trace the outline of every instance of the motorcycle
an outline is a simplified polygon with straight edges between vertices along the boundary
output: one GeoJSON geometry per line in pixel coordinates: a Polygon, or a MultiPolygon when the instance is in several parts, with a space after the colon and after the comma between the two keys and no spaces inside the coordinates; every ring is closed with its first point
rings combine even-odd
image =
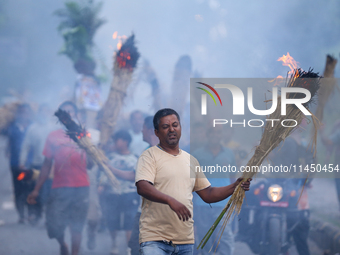
{"type": "Polygon", "coordinates": [[[254,254],[271,255],[286,254],[291,246],[290,234],[298,223],[290,219],[296,219],[299,212],[297,206],[299,195],[299,189],[301,186],[301,180],[297,179],[262,179],[253,184],[250,191],[246,193],[246,197],[239,215],[237,240],[247,243],[254,254]]]}

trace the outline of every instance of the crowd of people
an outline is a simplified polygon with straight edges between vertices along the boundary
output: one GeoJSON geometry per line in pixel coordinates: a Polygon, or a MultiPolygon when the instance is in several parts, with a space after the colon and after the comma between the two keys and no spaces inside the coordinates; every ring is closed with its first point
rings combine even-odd
{"type": "MultiPolygon", "coordinates": [[[[8,153],[13,180],[14,196],[20,224],[28,222],[33,226],[44,220],[49,237],[57,240],[60,246],[60,254],[79,254],[84,227],[86,226],[87,240],[87,248],[91,250],[95,249],[97,232],[105,230],[109,233],[112,242],[111,255],[120,254],[117,234],[124,231],[127,249],[126,254],[167,254],[172,251],[181,254],[207,254],[216,238],[218,233],[213,234],[205,248],[199,251],[193,251],[196,242],[202,239],[225,205],[228,198],[242,179],[218,178],[207,178],[201,173],[193,171],[197,165],[238,165],[237,156],[230,147],[232,135],[226,135],[220,127],[206,131],[206,144],[191,153],[179,147],[181,132],[180,116],[173,109],[161,109],[153,116],[149,116],[138,110],[131,113],[129,119],[129,126],[121,126],[112,134],[109,143],[104,147],[110,170],[120,181],[120,191],[115,190],[104,172],[94,164],[90,156],[66,135],[64,127],[51,118],[53,111],[45,104],[41,105],[34,114],[29,104],[23,104],[18,108],[15,120],[8,129],[8,153]],[[65,239],[65,230],[68,226],[71,234],[71,249],[65,239]],[[19,178],[25,172],[26,178],[19,178]]],[[[234,232],[231,224],[227,224],[215,254],[234,254],[234,232]]],[[[307,243],[309,211],[308,207],[300,209],[307,222],[296,235],[292,234],[301,254],[309,254],[307,243]],[[307,238],[300,238],[302,234],[307,238]]],[[[86,111],[79,110],[73,102],[67,100],[58,107],[69,113],[73,120],[82,125],[86,124],[86,111]]],[[[88,128],[93,144],[98,145],[100,134],[99,130],[88,128]]],[[[329,139],[323,138],[325,143],[337,142],[337,135],[329,139]]],[[[241,184],[244,190],[249,190],[250,180],[241,184]]]]}
{"type": "MultiPolygon", "coordinates": [[[[57,240],[60,245],[60,254],[70,254],[64,237],[66,227],[70,228],[72,248],[71,246],[71,254],[79,254],[83,228],[87,224],[87,246],[91,251],[96,245],[96,232],[101,228],[107,229],[112,237],[112,247],[111,254],[120,254],[116,242],[117,231],[125,230],[126,240],[130,240],[131,232],[134,225],[133,220],[136,216],[140,201],[134,181],[135,177],[135,170],[138,157],[148,146],[155,145],[155,137],[152,126],[152,118],[139,111],[132,112],[130,118],[130,129],[122,127],[112,135],[105,151],[112,172],[119,180],[121,189],[119,194],[114,190],[105,174],[93,164],[91,158],[72,141],[66,134],[65,130],[61,124],[56,124],[56,119],[51,118],[53,111],[47,104],[42,104],[35,114],[29,104],[21,104],[17,110],[15,119],[8,129],[6,134],[8,138],[7,154],[10,161],[15,199],[15,204],[19,217],[19,224],[29,223],[34,226],[44,219],[49,237],[57,240]],[[33,176],[33,172],[39,174],[33,176]],[[23,172],[25,177],[21,178],[23,172]]],[[[86,111],[78,109],[72,101],[66,101],[58,107],[69,113],[73,120],[80,124],[85,125],[86,121],[86,111]]],[[[88,128],[94,145],[98,145],[100,133],[98,129],[88,128]]]]}
{"type": "MultiPolygon", "coordinates": [[[[161,137],[154,134],[160,128],[155,126],[155,116],[149,116],[137,110],[131,113],[129,119],[129,126],[121,126],[112,135],[109,143],[104,147],[111,171],[120,181],[120,192],[113,188],[106,175],[96,166],[86,152],[78,147],[66,134],[64,127],[53,118],[53,110],[46,104],[42,104],[35,113],[29,104],[21,104],[17,110],[15,119],[7,130],[8,144],[7,148],[13,180],[15,204],[19,217],[19,224],[29,223],[33,226],[44,223],[46,227],[49,238],[55,238],[60,246],[60,254],[79,254],[84,226],[86,226],[87,240],[87,247],[90,251],[96,248],[96,232],[105,230],[109,232],[112,242],[112,248],[109,254],[119,254],[119,244],[117,240],[118,231],[124,231],[127,242],[127,254],[139,254],[144,235],[140,235],[140,222],[144,222],[150,213],[142,213],[145,208],[145,203],[137,192],[137,188],[141,190],[140,185],[147,178],[136,179],[136,170],[141,163],[137,164],[139,158],[145,151],[156,150],[163,152],[171,147],[161,137]],[[65,230],[68,226],[71,234],[71,247],[69,248],[65,239],[65,230]]],[[[180,243],[188,239],[190,246],[193,241],[192,223],[193,207],[188,203],[185,218],[187,222],[183,225],[179,219],[171,219],[185,231],[179,234],[184,238],[180,243]]],[[[66,101],[58,107],[69,113],[73,120],[82,125],[86,124],[86,111],[78,109],[72,101],[66,101]]],[[[192,187],[184,177],[182,185],[190,185],[192,191],[204,189],[210,186],[208,179],[202,179],[202,183],[192,187]]],[[[88,128],[91,135],[92,142],[98,146],[100,134],[98,129],[88,128]]],[[[161,117],[175,116],[177,120],[176,129],[180,128],[179,116],[176,112],[167,110],[161,117]]],[[[180,215],[176,208],[180,203],[173,199],[169,208],[173,212],[180,215]]],[[[175,132],[175,151],[182,153],[178,146],[180,135],[175,132]]],[[[161,229],[168,234],[172,231],[174,237],[179,233],[178,229],[170,229],[166,227],[161,229]]],[[[157,228],[159,224],[153,219],[149,219],[151,225],[157,228]]],[[[172,162],[165,162],[167,167],[174,168],[172,162]]],[[[187,197],[187,190],[177,190],[187,197]]],[[[174,189],[168,185],[168,195],[174,189]]],[[[184,161],[189,155],[183,151],[184,161]]],[[[174,218],[170,211],[165,214],[174,218]]],[[[229,181],[218,186],[228,185],[229,181]]],[[[145,162],[142,156],[139,162],[145,162]]],[[[232,162],[232,152],[225,149],[230,153],[232,162]]],[[[229,188],[227,195],[232,194],[229,188]]],[[[158,207],[156,200],[155,213],[158,207]]],[[[181,170],[181,163],[177,169],[181,170]]],[[[232,254],[232,246],[229,253],[232,254]]],[[[161,159],[165,156],[160,154],[161,159]]],[[[150,198],[149,202],[154,200],[150,198]]]]}

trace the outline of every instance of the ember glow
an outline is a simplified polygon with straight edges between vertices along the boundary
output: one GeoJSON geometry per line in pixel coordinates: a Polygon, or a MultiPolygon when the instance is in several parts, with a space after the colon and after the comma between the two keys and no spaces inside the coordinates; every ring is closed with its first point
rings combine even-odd
{"type": "Polygon", "coordinates": [[[127,64],[127,60],[130,60],[131,58],[130,53],[126,51],[122,51],[122,53],[121,51],[117,57],[117,61],[119,66],[119,68],[123,68],[128,67],[127,64]]]}
{"type": "Polygon", "coordinates": [[[22,181],[24,179],[26,174],[23,172],[22,172],[18,175],[17,179],[18,181],[22,181]]]}
{"type": "Polygon", "coordinates": [[[91,138],[91,134],[85,131],[82,132],[77,135],[78,140],[79,139],[80,139],[86,136],[87,137],[91,138]]]}

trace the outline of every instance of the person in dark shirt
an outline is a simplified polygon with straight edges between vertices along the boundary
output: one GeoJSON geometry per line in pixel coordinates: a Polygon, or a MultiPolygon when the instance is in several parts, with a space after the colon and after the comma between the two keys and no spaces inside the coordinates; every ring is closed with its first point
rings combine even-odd
{"type": "MultiPolygon", "coordinates": [[[[8,138],[7,153],[8,157],[9,155],[11,173],[12,173],[14,191],[15,203],[17,211],[19,215],[19,223],[22,224],[24,223],[25,215],[25,208],[27,205],[26,198],[28,194],[29,190],[29,185],[27,182],[18,180],[18,177],[21,171],[19,167],[20,163],[20,154],[22,145],[27,129],[31,122],[32,114],[32,110],[28,104],[23,104],[18,107],[16,114],[15,120],[9,127],[7,131],[8,138]]],[[[26,162],[27,166],[30,162],[26,162]]],[[[30,156],[27,160],[29,161],[30,156]]]]}

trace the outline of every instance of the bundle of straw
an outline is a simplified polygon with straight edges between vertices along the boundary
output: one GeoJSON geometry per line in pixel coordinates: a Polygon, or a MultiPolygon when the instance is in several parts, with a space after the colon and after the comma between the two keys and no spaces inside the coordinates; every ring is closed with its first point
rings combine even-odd
{"type": "Polygon", "coordinates": [[[86,132],[86,130],[82,127],[73,121],[70,115],[65,111],[59,109],[55,114],[58,118],[61,123],[67,128],[67,135],[82,149],[88,154],[105,173],[113,186],[113,188],[119,191],[119,182],[113,174],[109,168],[107,164],[108,160],[101,150],[94,145],[92,143],[90,139],[90,134],[86,132]]]}
{"type": "Polygon", "coordinates": [[[7,129],[15,119],[15,116],[20,103],[8,103],[10,104],[6,104],[0,108],[0,134],[4,134],[5,133],[7,129]]]}
{"type": "MultiPolygon", "coordinates": [[[[272,128],[272,123],[268,122],[265,127],[260,143],[256,148],[253,156],[246,165],[249,166],[260,166],[263,161],[269,154],[276,147],[290,135],[299,125],[305,117],[303,113],[294,105],[287,105],[286,115],[281,115],[281,99],[279,96],[276,110],[270,115],[268,119],[278,119],[280,124],[282,120],[292,119],[297,121],[298,125],[295,127],[284,127],[278,124],[272,128]]],[[[203,248],[224,216],[224,221],[220,233],[220,239],[229,220],[234,212],[239,213],[245,196],[245,192],[241,187],[241,182],[236,188],[232,196],[223,210],[212,226],[199,244],[198,248],[203,248]]],[[[309,105],[319,89],[320,77],[315,73],[310,70],[306,72],[300,69],[296,69],[290,78],[287,85],[289,87],[298,87],[308,89],[311,93],[311,100],[303,105],[308,108],[309,105]]],[[[242,176],[243,180],[244,181],[255,176],[256,172],[244,172],[242,176]]],[[[299,98],[303,95],[299,93],[289,93],[288,98],[299,98]]],[[[286,126],[294,126],[295,122],[291,121],[286,121],[286,126]]],[[[312,114],[313,123],[316,128],[317,125],[317,120],[312,114]]],[[[314,135],[313,147],[315,148],[316,144],[316,132],[314,135]]]]}
{"type": "Polygon", "coordinates": [[[317,109],[315,115],[319,120],[320,121],[322,121],[323,117],[324,108],[328,100],[328,99],[333,92],[335,87],[336,87],[336,80],[334,77],[334,71],[337,63],[337,59],[336,59],[330,55],[327,55],[326,62],[326,64],[324,72],[323,77],[328,79],[323,79],[320,88],[320,92],[319,90],[317,109]]]}
{"type": "Polygon", "coordinates": [[[118,116],[125,97],[127,88],[131,82],[134,69],[135,68],[140,55],[135,45],[134,39],[134,35],[131,35],[125,42],[122,46],[120,50],[115,54],[114,58],[114,62],[113,71],[114,75],[109,94],[108,98],[103,107],[103,112],[100,129],[101,133],[100,142],[101,146],[104,146],[108,141],[110,137],[114,130],[116,120],[118,116]]]}

